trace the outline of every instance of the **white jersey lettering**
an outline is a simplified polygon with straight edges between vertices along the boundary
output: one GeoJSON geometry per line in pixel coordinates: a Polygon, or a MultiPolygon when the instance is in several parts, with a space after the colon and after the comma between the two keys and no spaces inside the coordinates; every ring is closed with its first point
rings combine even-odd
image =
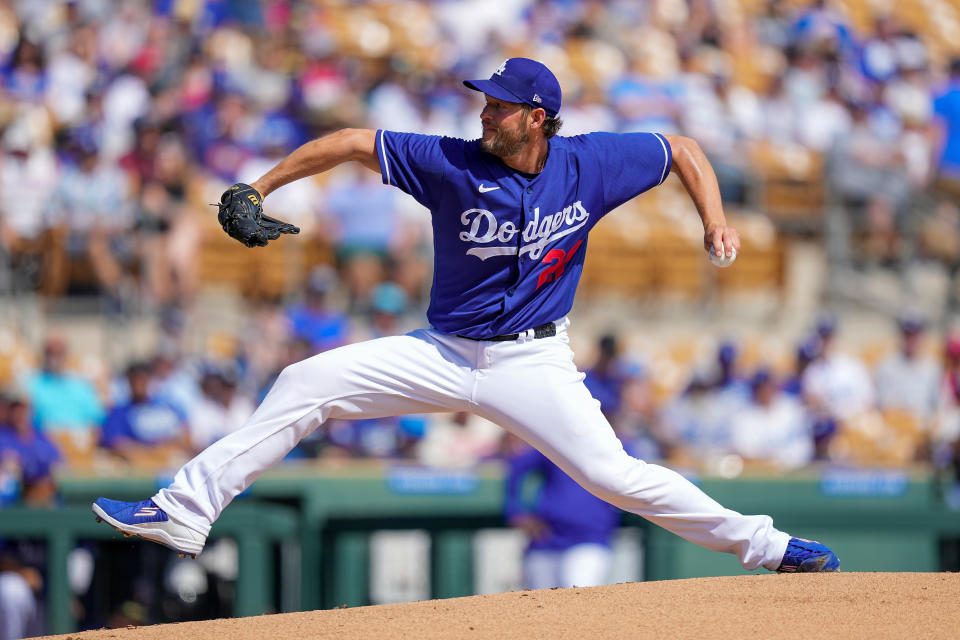
{"type": "Polygon", "coordinates": [[[466,242],[474,242],[486,244],[492,242],[497,236],[498,226],[498,222],[493,213],[487,210],[479,209],[474,208],[463,212],[461,216],[461,220],[464,225],[470,224],[470,230],[459,234],[460,239],[466,242]],[[484,222],[486,226],[484,231],[481,235],[480,230],[484,222]]]}
{"type": "MultiPolygon", "coordinates": [[[[527,222],[521,235],[523,244],[519,249],[515,246],[480,248],[471,248],[466,251],[466,255],[473,255],[483,260],[493,256],[506,255],[529,254],[532,259],[539,259],[545,247],[551,242],[575,232],[583,227],[590,215],[579,200],[555,213],[541,218],[539,206],[533,210],[533,218],[527,222]]],[[[502,243],[512,242],[519,231],[513,221],[506,221],[501,224],[492,212],[484,209],[469,209],[461,214],[461,223],[470,226],[469,231],[460,232],[459,238],[465,242],[487,244],[496,240],[502,243]]]]}

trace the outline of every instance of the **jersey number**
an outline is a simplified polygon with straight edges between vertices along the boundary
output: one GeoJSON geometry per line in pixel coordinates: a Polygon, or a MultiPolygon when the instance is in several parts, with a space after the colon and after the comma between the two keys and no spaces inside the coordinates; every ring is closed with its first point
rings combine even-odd
{"type": "Polygon", "coordinates": [[[583,240],[580,240],[567,252],[561,249],[552,249],[545,255],[541,262],[547,265],[539,275],[538,279],[537,290],[543,285],[553,281],[563,275],[566,264],[571,260],[581,244],[583,240]]]}

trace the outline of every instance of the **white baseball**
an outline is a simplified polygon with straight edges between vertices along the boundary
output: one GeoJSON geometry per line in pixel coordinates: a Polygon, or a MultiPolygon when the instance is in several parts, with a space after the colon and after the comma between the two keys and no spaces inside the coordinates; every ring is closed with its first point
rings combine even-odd
{"type": "Polygon", "coordinates": [[[710,262],[717,267],[728,267],[732,265],[737,257],[736,249],[731,249],[732,253],[733,254],[718,256],[712,246],[708,251],[708,257],[710,262]]]}

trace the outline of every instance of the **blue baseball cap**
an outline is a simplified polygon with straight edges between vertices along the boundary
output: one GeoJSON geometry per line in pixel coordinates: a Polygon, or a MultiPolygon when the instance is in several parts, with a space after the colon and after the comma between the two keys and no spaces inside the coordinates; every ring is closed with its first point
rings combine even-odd
{"type": "Polygon", "coordinates": [[[774,381],[773,373],[767,367],[761,367],[755,371],[750,380],[750,387],[755,390],[759,387],[763,386],[774,381]]]}
{"type": "Polygon", "coordinates": [[[818,316],[816,324],[816,331],[821,337],[832,336],[836,331],[838,323],[837,315],[829,312],[823,312],[818,316]]]}
{"type": "Polygon", "coordinates": [[[798,360],[809,361],[807,362],[814,360],[819,354],[822,346],[819,335],[813,335],[808,337],[798,345],[796,355],[798,360]]]}
{"type": "Polygon", "coordinates": [[[535,108],[543,108],[549,117],[556,117],[561,107],[561,91],[559,83],[555,76],[543,63],[525,58],[510,58],[501,64],[488,80],[464,80],[464,85],[473,90],[479,91],[499,100],[527,104],[535,108]]]}
{"type": "Polygon", "coordinates": [[[926,329],[926,319],[918,313],[913,311],[902,313],[898,321],[901,331],[908,334],[918,334],[922,332],[926,329]]]}

